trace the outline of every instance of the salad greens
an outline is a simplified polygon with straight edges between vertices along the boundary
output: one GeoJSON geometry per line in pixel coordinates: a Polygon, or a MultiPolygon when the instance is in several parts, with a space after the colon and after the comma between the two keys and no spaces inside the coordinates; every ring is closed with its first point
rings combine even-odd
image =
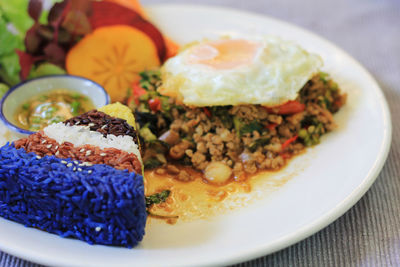
{"type": "MultiPolygon", "coordinates": [[[[0,0],[0,44],[2,44],[0,47],[0,82],[8,86],[13,86],[21,81],[20,76],[21,67],[18,55],[15,50],[23,51],[25,50],[24,39],[27,32],[34,24],[34,21],[27,12],[29,4],[29,0],[0,0]]],[[[39,67],[31,73],[29,78],[33,78],[45,75],[66,73],[62,69],[53,67],[47,64],[43,67],[39,67]]],[[[44,10],[40,15],[39,22],[44,23],[47,21],[48,11],[44,10]]],[[[46,1],[47,4],[52,4],[59,1],[52,0],[50,1],[46,1]]],[[[4,90],[4,85],[1,89],[4,90]]]]}
{"type": "MultiPolygon", "coordinates": [[[[34,24],[34,20],[28,15],[29,0],[0,0],[0,13],[5,17],[7,22],[11,24],[14,31],[14,33],[22,39],[24,38],[26,33],[34,24]]],[[[47,23],[50,7],[54,4],[63,0],[44,0],[43,3],[43,9],[38,19],[40,23],[45,24],[47,23]]],[[[37,3],[41,3],[42,1],[31,1],[37,3]]]]}
{"type": "Polygon", "coordinates": [[[1,97],[7,92],[9,88],[6,84],[2,83],[0,83],[0,97],[1,97]]]}
{"type": "Polygon", "coordinates": [[[4,17],[8,23],[13,26],[16,35],[22,40],[24,37],[27,30],[33,25],[33,21],[27,13],[29,0],[0,0],[0,12],[4,17]]]}
{"type": "Polygon", "coordinates": [[[66,71],[58,66],[50,63],[45,62],[45,63],[40,64],[38,67],[31,70],[30,75],[28,78],[35,78],[44,76],[49,75],[55,75],[66,74],[66,71]]]}
{"type": "MultiPolygon", "coordinates": [[[[13,86],[23,80],[29,79],[46,75],[61,74],[65,73],[65,62],[68,51],[87,34],[99,27],[124,24],[144,30],[156,42],[160,58],[164,58],[166,49],[161,33],[150,23],[144,20],[137,12],[112,1],[80,0],[0,0],[0,83],[6,84],[8,87],[13,86]]],[[[168,107],[165,99],[160,98],[152,103],[153,109],[161,106],[168,107]]]]}
{"type": "Polygon", "coordinates": [[[7,26],[7,22],[4,16],[0,12],[0,45],[0,63],[0,81],[7,84],[11,86],[14,85],[20,81],[19,74],[21,68],[20,68],[18,56],[15,52],[16,49],[23,49],[24,46],[22,38],[18,36],[13,34],[8,30],[7,26]]]}

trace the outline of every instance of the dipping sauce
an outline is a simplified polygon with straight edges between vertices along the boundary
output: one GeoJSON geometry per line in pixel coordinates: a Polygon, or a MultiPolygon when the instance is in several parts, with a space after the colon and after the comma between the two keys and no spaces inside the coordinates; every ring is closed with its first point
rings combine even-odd
{"type": "Polygon", "coordinates": [[[38,131],[50,124],[60,122],[86,112],[95,108],[93,104],[89,98],[83,94],[65,89],[56,89],[31,98],[19,107],[18,107],[15,115],[15,119],[18,126],[24,129],[32,131],[38,131]]]}

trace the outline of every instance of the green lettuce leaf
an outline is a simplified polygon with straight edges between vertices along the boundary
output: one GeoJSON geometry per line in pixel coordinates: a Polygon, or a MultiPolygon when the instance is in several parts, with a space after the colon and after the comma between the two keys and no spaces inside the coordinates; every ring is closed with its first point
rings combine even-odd
{"type": "Polygon", "coordinates": [[[29,0],[0,0],[0,9],[2,12],[3,16],[6,21],[11,23],[16,29],[18,31],[18,35],[23,38],[26,32],[33,24],[33,20],[29,16],[27,11],[28,5],[29,0]]]}
{"type": "Polygon", "coordinates": [[[15,52],[11,54],[3,56],[0,57],[0,80],[1,80],[11,86],[13,86],[18,83],[20,82],[20,80],[19,73],[21,69],[18,56],[15,52]]]}
{"type": "Polygon", "coordinates": [[[20,67],[19,63],[19,59],[16,53],[15,54],[15,49],[23,49],[24,47],[22,38],[18,36],[14,35],[8,31],[6,22],[4,18],[0,15],[0,45],[0,63],[0,80],[10,85],[14,85],[20,81],[19,75],[20,67]]]}
{"type": "Polygon", "coordinates": [[[42,63],[35,69],[31,71],[29,78],[35,78],[50,75],[55,75],[66,74],[66,71],[58,66],[50,63],[42,63]]]}
{"type": "Polygon", "coordinates": [[[0,99],[9,89],[8,85],[4,84],[5,83],[0,83],[0,99]]]}

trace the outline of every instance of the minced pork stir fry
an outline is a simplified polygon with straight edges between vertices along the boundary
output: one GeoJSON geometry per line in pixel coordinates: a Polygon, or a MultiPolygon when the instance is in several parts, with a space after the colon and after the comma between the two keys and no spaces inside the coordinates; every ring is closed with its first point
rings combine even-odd
{"type": "Polygon", "coordinates": [[[332,114],[339,110],[346,100],[346,94],[342,94],[337,84],[330,79],[326,73],[320,73],[307,82],[301,90],[297,99],[280,106],[272,108],[267,108],[260,105],[219,106],[207,107],[189,107],[176,103],[174,99],[159,95],[156,90],[161,83],[159,73],[155,71],[141,72],[141,79],[127,100],[127,104],[135,111],[137,121],[140,125],[140,136],[143,148],[142,152],[145,169],[160,167],[157,172],[161,174],[170,174],[182,181],[188,181],[194,178],[181,166],[188,165],[201,172],[215,164],[221,165],[234,180],[243,180],[260,170],[276,170],[285,165],[286,160],[303,151],[305,147],[318,144],[321,135],[332,130],[336,127],[332,114]]]}

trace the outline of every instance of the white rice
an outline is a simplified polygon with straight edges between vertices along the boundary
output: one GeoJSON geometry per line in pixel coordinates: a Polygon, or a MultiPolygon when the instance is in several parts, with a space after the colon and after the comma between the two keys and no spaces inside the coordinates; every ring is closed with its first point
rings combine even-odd
{"type": "Polygon", "coordinates": [[[61,122],[60,123],[52,124],[43,129],[44,133],[50,138],[56,140],[60,144],[65,142],[69,142],[76,146],[91,145],[96,146],[102,149],[107,148],[115,148],[136,155],[141,162],[141,158],[138,146],[133,140],[132,136],[117,136],[110,134],[105,137],[101,133],[94,131],[90,131],[89,126],[66,125],[61,122]]]}

